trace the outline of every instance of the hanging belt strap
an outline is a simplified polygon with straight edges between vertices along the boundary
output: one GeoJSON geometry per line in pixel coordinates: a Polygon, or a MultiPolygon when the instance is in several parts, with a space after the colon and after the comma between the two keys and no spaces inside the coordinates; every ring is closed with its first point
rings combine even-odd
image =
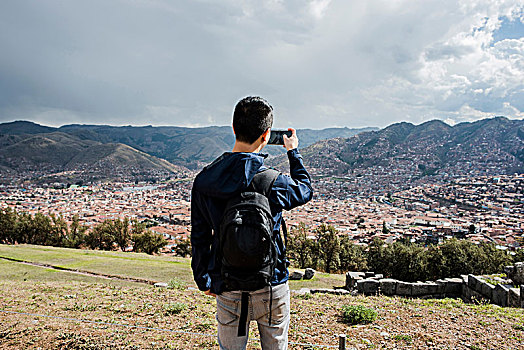
{"type": "Polygon", "coordinates": [[[238,332],[237,337],[241,337],[246,335],[246,329],[248,312],[249,300],[249,292],[242,292],[241,297],[241,307],[239,323],[238,328],[238,332]]]}

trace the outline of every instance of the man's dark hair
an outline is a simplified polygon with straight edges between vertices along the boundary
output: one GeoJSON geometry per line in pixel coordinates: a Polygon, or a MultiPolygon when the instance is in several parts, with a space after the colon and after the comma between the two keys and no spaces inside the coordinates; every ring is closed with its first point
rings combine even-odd
{"type": "Polygon", "coordinates": [[[273,107],[264,99],[260,97],[254,97],[250,96],[244,98],[238,102],[235,108],[233,116],[233,126],[237,141],[244,142],[250,144],[254,143],[267,129],[272,127],[273,121],[273,107]]]}

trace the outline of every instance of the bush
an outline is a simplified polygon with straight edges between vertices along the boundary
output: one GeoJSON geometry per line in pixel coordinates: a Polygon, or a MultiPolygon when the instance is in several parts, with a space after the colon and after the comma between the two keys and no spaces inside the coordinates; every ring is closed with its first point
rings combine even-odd
{"type": "Polygon", "coordinates": [[[168,288],[171,289],[178,289],[182,290],[186,288],[186,283],[180,279],[176,277],[175,277],[169,281],[168,284],[168,288]]]}
{"type": "Polygon", "coordinates": [[[183,257],[191,256],[192,250],[191,242],[189,238],[183,238],[179,239],[174,250],[175,251],[175,255],[183,257]]]}
{"type": "Polygon", "coordinates": [[[187,305],[183,303],[177,302],[175,303],[169,303],[164,305],[164,309],[167,314],[178,314],[187,308],[187,305]]]}
{"type": "Polygon", "coordinates": [[[360,305],[344,305],[342,308],[342,312],[343,322],[349,324],[353,325],[362,324],[366,324],[371,323],[376,320],[378,315],[376,311],[370,308],[360,305]]]}
{"type": "Polygon", "coordinates": [[[133,252],[141,252],[145,253],[150,254],[158,253],[160,249],[167,245],[167,241],[159,234],[155,233],[150,230],[146,230],[142,233],[136,233],[131,236],[133,243],[133,252]]]}

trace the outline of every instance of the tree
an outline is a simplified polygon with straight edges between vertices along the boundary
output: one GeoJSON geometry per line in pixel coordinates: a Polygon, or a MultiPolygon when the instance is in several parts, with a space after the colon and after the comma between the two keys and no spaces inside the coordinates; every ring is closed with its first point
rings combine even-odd
{"type": "Polygon", "coordinates": [[[512,257],[505,251],[500,249],[497,249],[495,244],[491,243],[483,243],[479,246],[482,250],[486,260],[482,263],[483,273],[490,274],[499,273],[503,270],[505,266],[511,265],[512,261],[512,257]]]}
{"type": "Polygon", "coordinates": [[[158,253],[158,251],[166,245],[167,245],[167,241],[160,235],[155,233],[150,230],[146,230],[139,233],[135,233],[132,235],[133,247],[133,251],[138,252],[143,252],[149,254],[158,253]]]}
{"type": "Polygon", "coordinates": [[[17,241],[16,228],[18,217],[17,213],[9,207],[5,209],[0,209],[0,243],[13,244],[17,241]]]}
{"type": "Polygon", "coordinates": [[[345,271],[364,271],[368,269],[366,255],[363,247],[355,244],[352,242],[349,236],[345,235],[340,241],[340,251],[339,255],[340,261],[340,270],[345,271]]]}
{"type": "Polygon", "coordinates": [[[69,248],[74,248],[79,249],[86,241],[86,236],[87,226],[80,224],[79,217],[75,214],[72,219],[72,223],[70,224],[69,229],[67,233],[63,239],[63,246],[69,248]]]}
{"type": "Polygon", "coordinates": [[[436,280],[441,278],[450,277],[445,275],[445,261],[444,256],[440,247],[435,245],[431,245],[426,252],[425,257],[426,255],[426,267],[425,272],[428,280],[436,280]]]}
{"type": "Polygon", "coordinates": [[[124,252],[129,245],[131,237],[131,233],[129,229],[129,219],[125,216],[124,220],[116,219],[111,221],[112,230],[112,234],[116,243],[124,252]]]}
{"type": "Polygon", "coordinates": [[[32,227],[32,216],[27,213],[20,213],[17,218],[15,229],[15,241],[20,244],[28,243],[32,243],[33,238],[32,227]]]}
{"type": "Polygon", "coordinates": [[[391,277],[392,269],[391,267],[393,263],[391,259],[392,258],[389,247],[384,241],[380,239],[375,237],[370,244],[368,248],[367,260],[369,269],[375,272],[383,274],[388,277],[391,277]]]}
{"type": "Polygon", "coordinates": [[[114,238],[112,234],[113,233],[112,220],[106,219],[101,223],[95,226],[89,233],[86,238],[86,244],[92,249],[109,250],[113,250],[114,246],[114,238]]]}
{"type": "Polygon", "coordinates": [[[52,213],[50,217],[52,224],[51,233],[48,239],[48,244],[53,246],[62,247],[64,243],[64,240],[68,233],[69,228],[65,220],[61,216],[57,216],[52,213]]]}
{"type": "Polygon", "coordinates": [[[517,250],[515,256],[514,254],[513,261],[514,263],[519,262],[524,262],[524,248],[521,248],[517,250]]]}
{"type": "Polygon", "coordinates": [[[390,232],[390,231],[385,222],[384,220],[383,222],[382,229],[382,233],[385,234],[389,234],[390,232]]]}
{"type": "Polygon", "coordinates": [[[299,268],[304,268],[309,267],[316,268],[316,263],[314,267],[312,256],[313,256],[314,242],[308,238],[308,229],[306,225],[301,222],[297,228],[290,231],[288,246],[287,248],[288,256],[294,260],[297,264],[299,268]]]}
{"type": "Polygon", "coordinates": [[[191,256],[192,250],[191,242],[189,238],[185,237],[178,240],[178,241],[175,248],[175,254],[178,256],[184,257],[191,256]]]}
{"type": "Polygon", "coordinates": [[[468,229],[468,234],[475,234],[476,230],[476,228],[474,224],[471,224],[468,229]]]}
{"type": "Polygon", "coordinates": [[[27,234],[30,239],[28,243],[32,244],[43,245],[51,245],[55,243],[56,239],[53,235],[53,226],[52,221],[50,217],[38,212],[32,218],[29,214],[28,219],[27,234]]]}
{"type": "Polygon", "coordinates": [[[324,271],[329,273],[333,271],[337,271],[339,267],[340,263],[339,252],[340,254],[340,242],[337,231],[333,226],[323,224],[318,227],[316,231],[318,244],[319,244],[319,251],[324,271]]]}
{"type": "Polygon", "coordinates": [[[391,277],[406,281],[414,281],[426,279],[425,272],[425,263],[424,248],[415,244],[405,244],[398,242],[396,242],[387,247],[391,250],[391,258],[392,264],[391,269],[389,272],[391,277]]]}

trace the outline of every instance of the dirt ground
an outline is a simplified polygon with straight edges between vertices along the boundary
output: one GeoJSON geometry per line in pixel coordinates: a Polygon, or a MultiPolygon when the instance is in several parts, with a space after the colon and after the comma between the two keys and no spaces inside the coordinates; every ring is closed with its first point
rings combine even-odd
{"type": "MultiPolygon", "coordinates": [[[[0,281],[0,348],[5,349],[211,349],[218,348],[216,340],[215,300],[195,290],[155,288],[151,286],[120,282],[52,281],[0,281]],[[26,313],[6,313],[5,311],[26,313]]],[[[291,320],[289,336],[291,349],[309,349],[338,348],[338,334],[347,334],[347,349],[524,349],[524,310],[487,305],[474,305],[451,299],[435,300],[404,299],[381,296],[374,297],[309,294],[301,295],[293,294],[291,301],[291,320]],[[342,323],[341,310],[343,305],[364,305],[378,311],[378,317],[372,324],[351,326],[342,323]]],[[[255,323],[250,327],[250,349],[260,349],[255,323]]]]}

